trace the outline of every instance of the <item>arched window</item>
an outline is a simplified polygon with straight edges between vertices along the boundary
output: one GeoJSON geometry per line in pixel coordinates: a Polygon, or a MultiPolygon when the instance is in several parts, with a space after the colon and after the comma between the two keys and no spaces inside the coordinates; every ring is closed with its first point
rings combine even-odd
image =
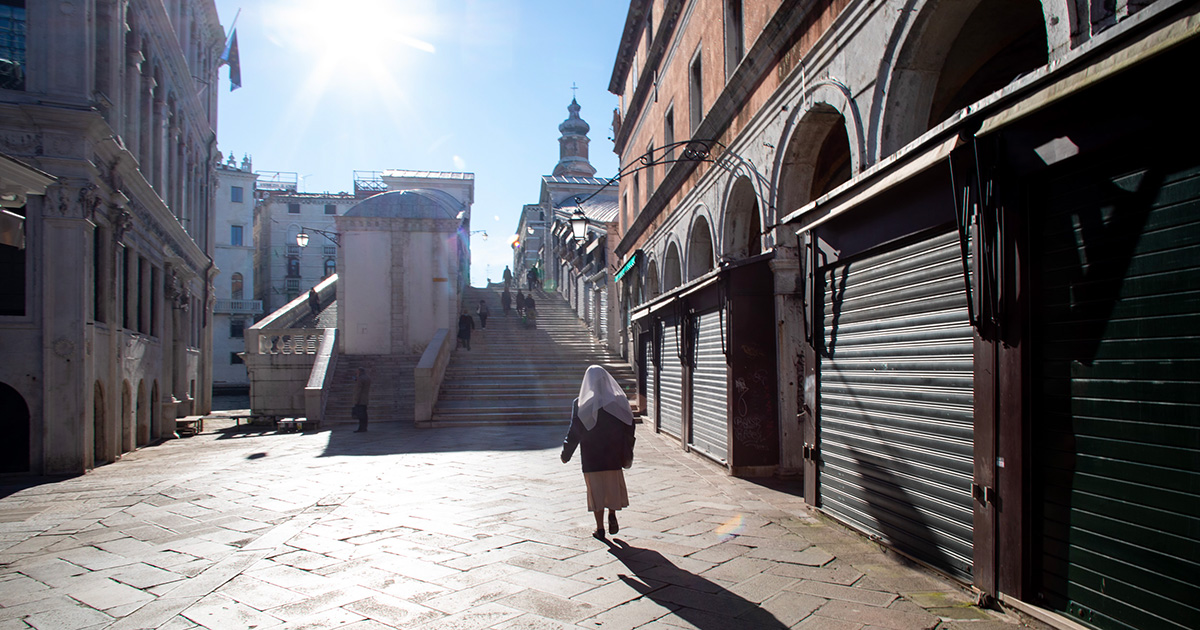
{"type": "Polygon", "coordinates": [[[243,299],[244,289],[244,282],[242,274],[238,273],[234,273],[231,277],[231,298],[235,300],[239,300],[243,299]]]}
{"type": "Polygon", "coordinates": [[[328,277],[336,272],[336,259],[332,258],[326,258],[324,264],[324,277],[328,277]]]}

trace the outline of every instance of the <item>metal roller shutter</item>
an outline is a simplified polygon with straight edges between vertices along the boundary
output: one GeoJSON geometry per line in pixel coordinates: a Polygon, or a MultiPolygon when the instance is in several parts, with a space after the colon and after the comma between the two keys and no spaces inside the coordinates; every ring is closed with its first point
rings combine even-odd
{"type": "Polygon", "coordinates": [[[606,340],[607,336],[608,321],[607,298],[607,286],[601,285],[599,292],[599,312],[597,317],[598,327],[598,335],[601,340],[606,340]]]}
{"type": "Polygon", "coordinates": [[[698,316],[698,344],[696,350],[696,366],[693,372],[693,387],[692,424],[689,442],[693,448],[725,463],[728,453],[728,371],[722,343],[722,319],[720,311],[712,311],[698,316]]]}
{"type": "Polygon", "coordinates": [[[1044,605],[1101,628],[1200,628],[1200,403],[1200,166],[1185,170],[1154,169],[1107,177],[1094,171],[1070,175],[1049,184],[1034,241],[1034,268],[1038,270],[1032,313],[1034,396],[1032,414],[1036,506],[1034,538],[1041,543],[1038,592],[1044,605]]]}
{"type": "Polygon", "coordinates": [[[646,385],[646,422],[651,426],[657,426],[657,409],[656,405],[657,393],[656,389],[657,385],[657,369],[655,363],[655,349],[654,345],[658,342],[656,337],[652,335],[648,343],[643,344],[646,355],[644,364],[646,371],[645,379],[646,385]]]}
{"type": "Polygon", "coordinates": [[[954,231],[824,270],[824,342],[820,362],[820,505],[831,514],[936,567],[963,578],[971,577],[973,526],[973,333],[968,318],[959,241],[954,231]]]}
{"type": "Polygon", "coordinates": [[[676,437],[682,436],[682,381],[683,373],[682,364],[678,355],[679,345],[681,341],[679,337],[678,322],[664,322],[662,338],[662,349],[660,357],[659,390],[660,410],[659,408],[660,430],[676,437]]]}
{"type": "Polygon", "coordinates": [[[578,300],[576,305],[578,317],[585,322],[589,322],[588,309],[591,294],[589,290],[590,285],[581,276],[578,281],[578,300]]]}

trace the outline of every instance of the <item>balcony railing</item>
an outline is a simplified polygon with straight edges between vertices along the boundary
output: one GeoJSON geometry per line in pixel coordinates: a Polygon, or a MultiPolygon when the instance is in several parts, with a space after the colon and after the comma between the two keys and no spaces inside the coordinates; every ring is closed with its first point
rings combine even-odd
{"type": "Polygon", "coordinates": [[[214,308],[214,313],[221,314],[261,314],[263,311],[262,301],[258,300],[230,299],[217,299],[214,308]]]}

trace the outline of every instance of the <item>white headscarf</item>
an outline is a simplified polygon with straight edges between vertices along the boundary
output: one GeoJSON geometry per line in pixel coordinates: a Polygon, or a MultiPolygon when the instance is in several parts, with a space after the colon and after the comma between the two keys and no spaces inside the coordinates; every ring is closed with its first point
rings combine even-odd
{"type": "Polygon", "coordinates": [[[590,431],[596,424],[599,410],[603,409],[624,423],[633,426],[633,415],[626,395],[614,378],[602,366],[592,365],[587,368],[578,397],[578,415],[585,428],[590,431]]]}

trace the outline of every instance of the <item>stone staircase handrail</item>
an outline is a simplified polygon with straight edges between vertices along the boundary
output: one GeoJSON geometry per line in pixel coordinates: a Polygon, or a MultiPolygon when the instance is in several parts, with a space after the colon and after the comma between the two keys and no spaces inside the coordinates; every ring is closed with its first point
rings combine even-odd
{"type": "Polygon", "coordinates": [[[264,355],[277,354],[310,355],[317,354],[326,330],[321,328],[303,329],[292,329],[271,329],[263,331],[255,331],[252,337],[246,339],[247,353],[264,355]]]}
{"type": "MultiPolygon", "coordinates": [[[[295,324],[311,313],[307,300],[307,293],[303,293],[284,306],[267,316],[249,328],[246,332],[269,329],[291,328],[295,324]]],[[[317,292],[322,305],[326,305],[336,297],[336,283],[339,275],[335,273],[313,287],[317,292]]]]}
{"type": "Polygon", "coordinates": [[[324,418],[330,390],[332,384],[337,354],[337,328],[325,328],[304,393],[306,417],[311,422],[321,422],[324,418]]]}
{"type": "Polygon", "coordinates": [[[415,395],[414,418],[415,423],[428,422],[432,417],[433,408],[437,401],[450,357],[451,350],[455,342],[448,329],[442,328],[435,333],[414,370],[414,391],[415,395]]]}

